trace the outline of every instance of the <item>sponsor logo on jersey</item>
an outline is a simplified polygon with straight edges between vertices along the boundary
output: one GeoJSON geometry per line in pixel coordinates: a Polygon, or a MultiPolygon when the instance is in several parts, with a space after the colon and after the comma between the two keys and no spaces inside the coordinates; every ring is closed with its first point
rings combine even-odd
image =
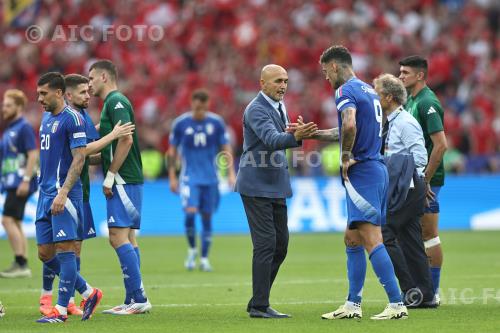
{"type": "Polygon", "coordinates": [[[431,113],[436,113],[437,111],[431,106],[428,111],[427,114],[428,115],[433,114],[431,113]]]}
{"type": "Polygon", "coordinates": [[[78,132],[73,134],[73,138],[77,139],[78,138],[84,138],[86,137],[86,133],[84,132],[78,132]]]}
{"type": "Polygon", "coordinates": [[[115,223],[115,220],[113,216],[110,216],[108,220],[108,223],[115,223]]]}
{"type": "Polygon", "coordinates": [[[194,133],[194,129],[192,127],[188,127],[185,131],[185,134],[188,135],[192,135],[194,133]]]}
{"type": "Polygon", "coordinates": [[[121,102],[118,102],[115,106],[114,110],[115,109],[116,110],[117,109],[124,108],[124,107],[121,102]]]}

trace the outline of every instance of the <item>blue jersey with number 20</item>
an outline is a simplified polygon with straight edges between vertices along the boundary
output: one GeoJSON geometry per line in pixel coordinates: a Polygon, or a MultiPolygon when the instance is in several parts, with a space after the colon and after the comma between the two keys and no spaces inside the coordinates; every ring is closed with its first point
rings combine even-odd
{"type": "MultiPolygon", "coordinates": [[[[64,184],[68,171],[73,160],[72,149],[86,146],[87,142],[84,119],[79,113],[66,106],[57,116],[45,111],[40,128],[40,174],[39,183],[41,192],[45,195],[53,197],[57,195],[59,189],[64,184]]],[[[68,198],[73,199],[82,199],[82,186],[79,178],[68,194],[68,198]]]]}
{"type": "Polygon", "coordinates": [[[382,108],[377,94],[373,88],[369,85],[355,77],[353,77],[340,87],[337,90],[335,94],[335,100],[338,112],[339,131],[341,134],[342,122],[341,113],[349,107],[356,109],[356,125],[357,131],[352,153],[356,161],[377,160],[381,160],[380,150],[382,142],[382,108]]]}

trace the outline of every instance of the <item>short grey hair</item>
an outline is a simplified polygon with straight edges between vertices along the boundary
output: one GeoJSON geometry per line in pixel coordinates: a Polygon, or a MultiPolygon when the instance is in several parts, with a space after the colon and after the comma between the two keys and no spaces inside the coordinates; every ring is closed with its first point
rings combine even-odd
{"type": "Polygon", "coordinates": [[[380,75],[373,80],[374,85],[378,85],[381,89],[381,93],[385,95],[391,95],[396,103],[402,105],[406,104],[407,98],[407,92],[401,80],[395,76],[391,74],[386,73],[380,75]]]}

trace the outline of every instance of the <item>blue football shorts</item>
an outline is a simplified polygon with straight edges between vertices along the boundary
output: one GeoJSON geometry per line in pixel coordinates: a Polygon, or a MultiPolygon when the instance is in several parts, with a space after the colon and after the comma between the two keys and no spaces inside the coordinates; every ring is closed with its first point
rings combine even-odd
{"type": "Polygon", "coordinates": [[[52,203],[55,197],[47,196],[42,193],[40,193],[38,200],[36,218],[35,224],[36,228],[36,232],[37,244],[41,245],[73,240],[83,240],[83,220],[84,218],[83,199],[74,199],[68,198],[66,202],[64,211],[58,215],[52,215],[51,210],[52,203]]]}
{"type": "Polygon", "coordinates": [[[345,182],[347,209],[348,217],[347,221],[349,229],[356,229],[356,223],[363,222],[367,222],[379,226],[384,225],[386,220],[387,190],[388,192],[388,173],[385,165],[379,161],[364,161],[351,166],[348,171],[349,182],[345,182]]]}
{"type": "Polygon", "coordinates": [[[213,214],[217,210],[219,203],[220,199],[220,195],[218,187],[218,184],[202,185],[190,185],[185,183],[180,185],[180,192],[182,204],[183,208],[193,207],[197,208],[199,212],[207,214],[213,214]]]}
{"type": "Polygon", "coordinates": [[[108,228],[125,228],[140,229],[143,192],[143,184],[125,184],[123,185],[114,185],[112,189],[113,194],[111,198],[107,199],[107,220],[108,228]]]}

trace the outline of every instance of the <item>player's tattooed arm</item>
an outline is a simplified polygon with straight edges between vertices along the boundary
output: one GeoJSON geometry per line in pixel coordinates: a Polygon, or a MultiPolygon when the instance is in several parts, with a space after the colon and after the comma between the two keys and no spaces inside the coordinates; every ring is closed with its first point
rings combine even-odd
{"type": "Polygon", "coordinates": [[[342,137],[341,144],[343,153],[346,152],[350,153],[353,147],[356,135],[356,109],[352,108],[353,107],[349,107],[343,111],[341,115],[342,115],[342,137]]]}
{"type": "Polygon", "coordinates": [[[339,128],[337,127],[335,128],[328,129],[322,130],[317,130],[316,133],[311,136],[311,139],[317,139],[315,140],[330,142],[339,140],[339,128]]]}
{"type": "MultiPolygon", "coordinates": [[[[306,137],[303,138],[305,139],[314,139],[316,140],[330,142],[339,140],[339,131],[338,127],[329,129],[321,130],[317,130],[312,134],[306,137]]],[[[303,119],[302,116],[299,116],[296,124],[289,124],[289,128],[286,130],[293,133],[296,127],[296,125],[304,125],[303,119]]]]}
{"type": "Polygon", "coordinates": [[[352,150],[356,136],[356,109],[351,107],[347,107],[341,114],[342,118],[341,149],[342,175],[345,181],[348,181],[348,174],[347,172],[351,162],[352,150]]]}
{"type": "Polygon", "coordinates": [[[85,147],[78,147],[71,150],[73,159],[67,174],[66,179],[62,187],[64,189],[68,192],[71,190],[80,177],[85,160],[85,147]]]}
{"type": "Polygon", "coordinates": [[[57,195],[54,199],[51,207],[51,211],[53,215],[57,215],[62,213],[66,204],[67,196],[69,192],[80,177],[81,172],[85,161],[85,147],[80,147],[72,149],[73,160],[71,164],[67,174],[66,179],[63,185],[59,190],[57,195]]]}

